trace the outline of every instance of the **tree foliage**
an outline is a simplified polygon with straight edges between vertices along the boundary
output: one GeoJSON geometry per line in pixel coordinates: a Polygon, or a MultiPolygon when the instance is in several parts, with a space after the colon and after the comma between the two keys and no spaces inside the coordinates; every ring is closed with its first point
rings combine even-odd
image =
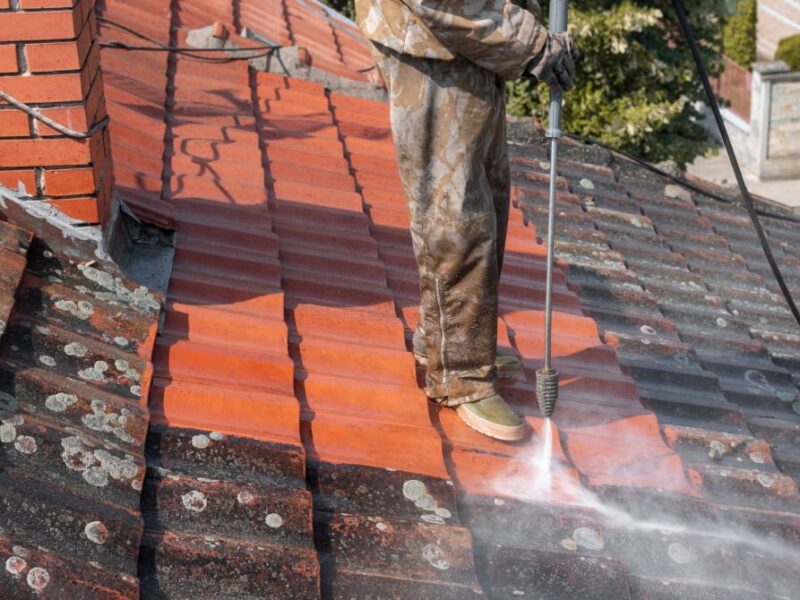
{"type": "Polygon", "coordinates": [[[726,56],[741,66],[750,69],[752,64],[756,59],[757,0],[740,0],[737,4],[734,12],[725,22],[722,35],[723,51],[726,56]]]}
{"type": "MultiPolygon", "coordinates": [[[[562,128],[568,131],[595,138],[654,162],[672,159],[683,165],[711,148],[712,142],[697,121],[701,116],[695,107],[696,101],[704,99],[701,82],[694,66],[688,47],[682,37],[669,0],[569,0],[569,24],[582,55],[577,71],[577,88],[565,96],[562,128]]],[[[703,57],[712,75],[719,73],[721,63],[720,16],[724,14],[727,0],[696,0],[687,7],[693,31],[702,44],[703,57]]],[[[549,93],[546,87],[530,81],[522,80],[508,83],[508,107],[510,114],[518,116],[532,115],[544,123],[547,116],[549,93]]],[[[352,0],[326,0],[337,9],[346,8],[352,15],[352,0]]],[[[540,0],[543,16],[548,14],[548,0],[540,0]]]]}
{"type": "MultiPolygon", "coordinates": [[[[572,0],[569,6],[569,25],[582,55],[577,68],[577,87],[565,96],[562,129],[594,138],[654,162],[672,159],[683,165],[711,148],[712,142],[697,120],[701,118],[695,107],[696,102],[704,99],[701,82],[668,0],[572,0]]],[[[703,58],[712,75],[720,72],[719,16],[723,12],[724,0],[700,0],[690,5],[689,15],[695,36],[701,41],[703,58]]],[[[545,123],[548,111],[549,93],[545,87],[529,81],[509,82],[509,111],[517,116],[532,115],[545,123]]],[[[542,6],[543,14],[547,14],[546,0],[542,6]]]]}
{"type": "Polygon", "coordinates": [[[333,8],[345,16],[351,19],[355,19],[355,15],[354,0],[322,0],[323,3],[333,8]]]}
{"type": "Polygon", "coordinates": [[[775,57],[776,60],[782,60],[788,64],[793,71],[800,71],[800,34],[797,34],[783,39],[779,42],[775,57]]]}

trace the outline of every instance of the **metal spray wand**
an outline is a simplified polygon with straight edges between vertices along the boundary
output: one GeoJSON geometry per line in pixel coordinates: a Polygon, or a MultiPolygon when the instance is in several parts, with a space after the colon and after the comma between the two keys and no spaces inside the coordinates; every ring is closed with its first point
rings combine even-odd
{"type": "MultiPolygon", "coordinates": [[[[558,396],[559,374],[557,370],[552,368],[551,359],[553,271],[555,206],[556,194],[558,140],[561,136],[560,126],[562,106],[562,92],[551,87],[547,136],[550,140],[550,172],[548,210],[547,256],[545,317],[544,366],[536,371],[536,387],[537,401],[542,415],[546,418],[550,418],[554,410],[558,396]]],[[[549,8],[549,32],[562,32],[567,30],[567,0],[551,0],[549,8]]]]}

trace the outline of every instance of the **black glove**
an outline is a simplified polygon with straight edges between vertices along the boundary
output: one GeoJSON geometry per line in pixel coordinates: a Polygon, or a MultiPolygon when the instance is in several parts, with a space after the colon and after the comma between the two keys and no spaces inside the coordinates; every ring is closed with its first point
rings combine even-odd
{"type": "Polygon", "coordinates": [[[563,92],[568,91],[574,87],[575,65],[579,53],[572,40],[572,36],[567,32],[561,33],[550,33],[543,49],[528,65],[526,73],[547,84],[556,90],[563,92]]]}

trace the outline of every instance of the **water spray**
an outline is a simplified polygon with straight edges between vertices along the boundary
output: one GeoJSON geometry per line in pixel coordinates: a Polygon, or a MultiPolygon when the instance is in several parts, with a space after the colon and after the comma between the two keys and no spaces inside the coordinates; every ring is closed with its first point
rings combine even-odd
{"type": "MultiPolygon", "coordinates": [[[[560,127],[562,104],[562,92],[551,86],[548,125],[546,137],[550,139],[550,172],[548,210],[547,255],[545,315],[544,366],[536,371],[536,387],[537,401],[542,415],[548,420],[545,427],[550,428],[549,420],[553,413],[558,398],[559,382],[559,372],[552,367],[551,359],[553,274],[554,262],[554,233],[557,169],[557,161],[558,141],[562,134],[560,127]]],[[[567,28],[567,0],[551,0],[549,10],[549,31],[553,33],[564,32],[567,28]]]]}

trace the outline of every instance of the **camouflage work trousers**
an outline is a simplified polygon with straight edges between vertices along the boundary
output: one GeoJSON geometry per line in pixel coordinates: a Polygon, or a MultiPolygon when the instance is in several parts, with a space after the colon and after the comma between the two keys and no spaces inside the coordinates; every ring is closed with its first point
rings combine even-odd
{"type": "Polygon", "coordinates": [[[415,341],[424,343],[428,361],[425,392],[428,397],[448,407],[479,400],[496,393],[495,359],[497,338],[498,288],[508,223],[510,179],[506,139],[505,93],[503,79],[465,59],[441,60],[410,57],[376,45],[373,49],[373,57],[389,91],[392,130],[402,184],[409,207],[413,245],[418,268],[420,292],[420,317],[415,341]]]}

